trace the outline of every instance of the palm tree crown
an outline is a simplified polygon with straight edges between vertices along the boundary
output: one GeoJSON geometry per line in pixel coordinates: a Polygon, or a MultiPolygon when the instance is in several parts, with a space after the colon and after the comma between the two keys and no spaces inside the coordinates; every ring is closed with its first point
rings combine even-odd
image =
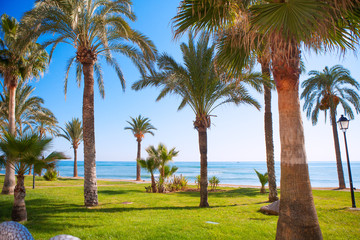
{"type": "Polygon", "coordinates": [[[152,135],[154,135],[155,134],[151,131],[154,130],[158,130],[150,123],[150,119],[140,115],[136,118],[130,117],[132,122],[128,121],[127,122],[130,126],[123,128],[126,130],[131,130],[137,140],[137,141],[141,141],[144,137],[144,134],[148,133],[152,135]]]}
{"type": "Polygon", "coordinates": [[[81,120],[78,118],[73,118],[73,119],[65,124],[65,129],[63,128],[60,129],[63,131],[63,134],[58,134],[59,137],[62,137],[69,141],[73,147],[73,148],[77,148],[80,144],[83,139],[83,129],[81,120]]]}
{"type": "Polygon", "coordinates": [[[318,117],[320,110],[324,111],[326,120],[328,110],[336,112],[337,107],[340,103],[344,111],[344,114],[349,116],[350,120],[354,118],[354,114],[350,105],[351,104],[355,108],[356,113],[360,113],[360,97],[357,91],[360,91],[360,85],[356,80],[351,77],[349,70],[340,65],[335,65],[329,69],[326,65],[322,72],[318,71],[310,71],[308,75],[312,76],[301,84],[303,91],[300,98],[305,100],[303,109],[309,119],[310,117],[314,126],[318,121],[318,117]]]}
{"type": "Polygon", "coordinates": [[[214,64],[215,50],[215,44],[209,46],[209,35],[202,34],[197,44],[194,43],[194,37],[190,34],[188,44],[182,43],[180,47],[183,55],[184,66],[178,63],[170,56],[166,54],[160,55],[158,59],[158,66],[161,71],[145,78],[133,84],[132,88],[138,90],[148,86],[164,87],[156,100],[158,101],[168,94],[175,94],[181,96],[182,100],[178,108],[179,111],[187,105],[194,111],[196,118],[194,125],[197,128],[202,125],[209,129],[210,125],[210,114],[214,109],[223,104],[232,102],[237,104],[244,103],[252,105],[259,109],[260,107],[257,101],[250,96],[244,86],[230,79],[214,64]]]}
{"type": "Polygon", "coordinates": [[[83,64],[92,63],[97,78],[98,86],[101,96],[105,97],[102,69],[98,57],[104,57],[107,63],[114,68],[121,82],[123,88],[125,88],[125,80],[121,69],[112,53],[119,53],[129,57],[142,73],[146,72],[146,67],[149,67],[149,61],[155,59],[156,49],[152,42],[145,36],[130,27],[125,18],[135,22],[136,17],[131,9],[131,1],[127,0],[114,1],[110,0],[101,1],[81,0],[71,0],[67,1],[55,0],[41,0],[36,3],[36,7],[25,15],[24,20],[25,24],[36,28],[34,35],[38,35],[46,33],[52,33],[56,36],[51,40],[47,41],[45,45],[53,45],[51,54],[59,43],[66,43],[71,45],[77,50],[76,55],[69,59],[65,79],[65,95],[67,90],[67,82],[70,69],[73,64],[76,63],[76,74],[77,82],[80,86],[81,80],[81,73],[83,70],[83,64]]]}

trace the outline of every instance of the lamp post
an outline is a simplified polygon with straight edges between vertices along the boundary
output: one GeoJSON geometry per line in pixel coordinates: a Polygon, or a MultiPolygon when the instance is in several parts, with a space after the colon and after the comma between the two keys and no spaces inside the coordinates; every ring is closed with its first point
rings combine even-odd
{"type": "Polygon", "coordinates": [[[352,208],[356,208],[354,193],[354,191],[352,179],[350,164],[348,151],[346,135],[346,131],[348,128],[349,124],[349,120],[345,117],[342,114],[338,121],[338,125],[340,129],[341,130],[343,131],[345,144],[346,152],[347,159],[348,171],[350,186],[352,202],[352,208]]]}

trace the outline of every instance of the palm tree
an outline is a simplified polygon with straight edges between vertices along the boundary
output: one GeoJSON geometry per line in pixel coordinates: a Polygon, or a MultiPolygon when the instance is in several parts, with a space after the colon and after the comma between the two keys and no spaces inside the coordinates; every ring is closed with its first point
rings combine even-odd
{"type": "Polygon", "coordinates": [[[23,19],[27,26],[33,30],[35,36],[47,33],[53,34],[53,38],[44,44],[47,45],[52,45],[52,52],[60,42],[67,43],[73,46],[76,50],[76,56],[69,59],[65,80],[65,92],[66,94],[68,76],[70,69],[74,62],[76,63],[77,76],[77,80],[80,85],[82,74],[84,78],[83,108],[84,148],[84,176],[85,180],[84,189],[84,200],[85,206],[98,206],[96,172],[95,149],[94,116],[94,72],[96,76],[100,93],[104,97],[103,75],[100,63],[98,58],[103,57],[107,63],[114,67],[123,88],[125,87],[125,80],[122,72],[115,58],[113,58],[112,53],[119,53],[129,57],[138,68],[141,74],[144,74],[147,68],[151,68],[151,61],[155,60],[156,49],[152,42],[142,34],[132,29],[127,22],[125,18],[134,21],[135,16],[131,9],[131,0],[119,0],[115,1],[107,0],[98,1],[86,0],[71,0],[67,1],[57,0],[38,0],[34,9],[26,13],[23,19]]]}
{"type": "Polygon", "coordinates": [[[157,192],[155,180],[154,173],[155,170],[158,169],[159,164],[154,157],[148,157],[146,160],[140,159],[137,160],[141,167],[145,169],[149,172],[150,172],[151,176],[151,182],[152,192],[155,193],[157,192]]]}
{"type": "MultiPolygon", "coordinates": [[[[44,72],[47,66],[48,55],[44,49],[39,45],[34,42],[36,41],[24,41],[24,35],[19,32],[23,32],[19,24],[16,19],[3,14],[1,18],[0,30],[3,37],[0,41],[0,73],[4,79],[4,83],[8,90],[9,94],[9,111],[8,118],[9,130],[11,134],[15,134],[16,128],[15,111],[15,104],[16,90],[18,85],[18,81],[20,78],[25,79],[32,77],[39,77],[42,72],[44,72]]],[[[15,173],[9,164],[6,168],[6,172],[2,192],[2,194],[12,194],[15,186],[15,173]]]]}
{"type": "MultiPolygon", "coordinates": [[[[188,22],[187,20],[193,4],[188,1],[183,1],[182,12],[173,18],[176,31],[176,36],[180,35],[186,28],[193,27],[198,30],[196,21],[200,21],[206,29],[214,32],[217,36],[217,52],[216,61],[226,69],[232,73],[243,72],[243,66],[242,62],[248,62],[246,68],[254,64],[255,58],[260,63],[262,74],[264,79],[263,83],[264,101],[264,126],[265,136],[266,158],[267,167],[269,175],[269,201],[272,202],[278,200],[277,193],[274,154],[273,131],[271,104],[271,91],[274,85],[270,80],[271,72],[271,60],[269,47],[260,42],[260,48],[252,51],[250,57],[241,49],[232,42],[238,39],[233,35],[244,34],[242,30],[232,24],[234,7],[237,9],[239,5],[229,2],[215,3],[214,5],[200,1],[206,8],[205,12],[197,11],[199,19],[193,20],[188,22]],[[207,9],[209,13],[217,14],[217,17],[206,15],[207,9]],[[220,28],[218,27],[226,22],[230,23],[220,28]]],[[[256,38],[266,41],[268,40],[262,37],[262,33],[257,33],[256,38]]],[[[246,5],[252,3],[250,1],[242,3],[246,5]]]]}
{"type": "MultiPolygon", "coordinates": [[[[131,130],[135,137],[138,144],[137,147],[137,160],[141,159],[141,142],[144,137],[144,134],[148,133],[152,135],[154,135],[155,134],[151,131],[153,130],[157,130],[151,123],[150,125],[150,120],[147,118],[140,115],[135,119],[131,117],[131,122],[129,121],[126,122],[131,126],[123,128],[126,130],[131,130]]],[[[139,163],[137,161],[136,176],[136,181],[141,181],[141,171],[139,163]]]]}
{"type": "Polygon", "coordinates": [[[148,76],[137,82],[131,88],[138,90],[148,86],[164,87],[156,100],[159,100],[168,94],[175,94],[181,96],[182,100],[177,110],[181,109],[188,105],[192,109],[195,115],[194,127],[198,131],[201,167],[200,202],[200,207],[209,207],[207,199],[208,194],[207,187],[208,183],[207,174],[207,129],[210,128],[211,121],[210,120],[211,114],[215,108],[225,103],[233,103],[237,104],[244,103],[252,105],[259,109],[259,105],[248,93],[243,85],[228,79],[226,74],[222,74],[222,70],[218,68],[214,61],[215,49],[215,45],[209,46],[209,36],[202,34],[195,45],[193,35],[189,35],[188,45],[181,43],[181,49],[185,66],[180,65],[171,57],[166,54],[162,54],[158,59],[158,66],[161,71],[148,76]],[[222,81],[227,79],[229,81],[222,81]]]}
{"type": "Polygon", "coordinates": [[[77,151],[78,147],[83,139],[83,127],[80,119],[78,118],[73,118],[72,121],[67,122],[65,125],[65,129],[61,128],[63,132],[63,134],[58,134],[58,136],[62,137],[69,141],[71,144],[74,150],[74,172],[73,176],[78,178],[77,163],[77,151]]]}
{"type": "Polygon", "coordinates": [[[156,150],[154,146],[150,146],[147,150],[149,156],[153,158],[157,161],[159,166],[158,166],[160,174],[159,181],[159,186],[158,191],[163,193],[164,189],[164,185],[165,179],[169,174],[172,175],[177,169],[176,167],[171,169],[170,168],[167,164],[174,159],[172,158],[177,156],[179,152],[174,149],[176,148],[173,148],[169,150],[167,148],[164,144],[160,143],[156,150]]]}
{"type": "Polygon", "coordinates": [[[256,170],[254,168],[254,170],[256,173],[261,184],[260,194],[261,193],[266,193],[265,186],[268,182],[268,174],[267,172],[263,174],[262,174],[256,170]]]}
{"type": "MultiPolygon", "coordinates": [[[[277,239],[322,239],[321,233],[311,191],[306,155],[298,89],[299,83],[301,46],[318,50],[338,48],[344,50],[349,48],[354,49],[359,34],[358,23],[359,16],[355,9],[359,8],[359,1],[346,0],[324,1],[325,0],[293,1],[276,0],[272,1],[234,1],[182,0],[174,25],[176,37],[190,29],[198,31],[205,29],[215,32],[233,26],[233,42],[240,52],[249,53],[255,49],[270,49],[272,70],[278,95],[280,123],[281,161],[281,193],[279,218],[277,228],[277,239]],[[262,37],[258,38],[260,32],[262,37]]],[[[239,54],[237,58],[243,58],[239,54]]]]}
{"type": "Polygon", "coordinates": [[[0,142],[0,149],[6,156],[7,164],[10,164],[17,174],[17,183],[14,192],[14,200],[12,212],[12,221],[27,221],[27,214],[25,200],[26,191],[24,185],[24,176],[32,164],[35,168],[38,171],[45,168],[53,167],[57,160],[67,158],[61,153],[57,152],[53,152],[45,158],[42,157],[43,151],[47,149],[52,139],[39,139],[37,134],[31,135],[25,135],[17,138],[5,132],[4,140],[0,142]]]}
{"type": "Polygon", "coordinates": [[[343,108],[345,114],[349,116],[350,120],[354,118],[354,115],[349,103],[354,106],[356,113],[360,113],[360,97],[356,90],[360,90],[360,85],[356,80],[352,78],[349,71],[340,65],[336,65],[330,68],[325,67],[322,72],[318,71],[309,71],[310,78],[304,81],[301,85],[303,91],[300,98],[305,100],[303,110],[306,111],[307,117],[312,119],[312,125],[316,125],[318,121],[318,116],[320,111],[324,111],[326,121],[328,111],[330,112],[329,116],[332,127],[334,141],[337,169],[340,189],[345,188],[345,184],[341,158],[340,151],[336,120],[337,108],[340,103],[343,108]]]}

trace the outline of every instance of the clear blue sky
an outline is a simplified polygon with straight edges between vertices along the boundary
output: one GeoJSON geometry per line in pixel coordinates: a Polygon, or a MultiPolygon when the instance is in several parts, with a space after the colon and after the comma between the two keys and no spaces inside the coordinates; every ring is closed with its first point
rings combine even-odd
{"type": "MultiPolygon", "coordinates": [[[[154,102],[158,94],[158,89],[147,89],[137,92],[131,90],[131,84],[139,79],[139,73],[125,57],[117,56],[125,76],[127,84],[126,92],[122,91],[120,83],[112,69],[103,64],[106,97],[103,101],[95,88],[95,124],[97,161],[130,161],[136,158],[136,142],[130,131],[125,131],[126,122],[130,116],[136,117],[140,114],[150,118],[153,125],[158,129],[154,136],[146,135],[142,143],[143,148],[142,156],[146,156],[144,148],[150,145],[157,145],[160,141],[170,147],[176,147],[180,152],[177,161],[199,161],[198,139],[197,132],[193,127],[194,113],[188,108],[178,112],[177,108],[180,100],[176,97],[168,97],[159,102],[154,102]]],[[[218,117],[212,118],[212,126],[208,133],[208,161],[265,161],[265,151],[263,119],[263,112],[247,106],[240,106],[224,105],[213,112],[218,117]]],[[[45,106],[51,109],[58,119],[61,126],[73,117],[81,117],[82,107],[82,88],[76,86],[73,72],[69,80],[67,98],[65,102],[63,87],[64,83],[65,67],[68,58],[74,55],[75,51],[71,46],[61,45],[56,50],[49,68],[43,78],[38,81],[32,83],[36,88],[36,94],[45,100],[45,106]]],[[[181,61],[179,45],[185,38],[176,41],[172,40],[172,33],[170,19],[176,14],[179,0],[160,0],[154,1],[134,0],[133,7],[138,19],[132,26],[149,37],[155,43],[160,53],[165,51],[174,57],[177,61],[181,61]]],[[[308,161],[331,161],[335,161],[332,133],[329,121],[325,123],[322,115],[317,126],[313,126],[303,113],[306,147],[308,161]]],[[[307,71],[314,70],[321,70],[326,66],[330,67],[336,64],[341,64],[350,70],[353,77],[360,81],[360,62],[353,53],[348,53],[344,58],[340,58],[336,53],[319,56],[305,52],[303,56],[307,71]]],[[[30,0],[0,0],[0,13],[16,17],[19,21],[24,12],[32,8],[34,1],[30,0]]],[[[351,161],[360,161],[360,117],[356,116],[355,120],[350,122],[350,128],[347,133],[351,161]]],[[[275,160],[280,161],[280,149],[277,104],[277,94],[273,91],[273,112],[274,130],[275,160]]],[[[62,151],[72,157],[73,151],[67,141],[59,138],[53,142],[53,150],[62,151]]],[[[342,160],[346,160],[342,133],[340,133],[342,160]]],[[[263,104],[263,95],[254,94],[259,102],[263,104]]],[[[79,160],[83,160],[82,143],[79,150],[79,160]]],[[[304,74],[300,80],[306,79],[308,75],[304,74]]],[[[342,109],[338,108],[338,113],[342,114],[342,109]]]]}

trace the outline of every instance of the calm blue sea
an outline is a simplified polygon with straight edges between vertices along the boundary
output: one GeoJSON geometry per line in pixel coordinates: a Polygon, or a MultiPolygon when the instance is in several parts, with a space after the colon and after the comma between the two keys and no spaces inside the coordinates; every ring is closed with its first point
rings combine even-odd
{"type": "MultiPolygon", "coordinates": [[[[266,170],[266,162],[208,162],[208,177],[217,176],[223,184],[254,185],[260,185],[254,169],[265,174],[266,170]]],[[[338,183],[336,166],[336,162],[309,162],[309,168],[311,183],[313,187],[337,187],[338,183]]],[[[97,161],[97,178],[118,179],[135,179],[136,173],[136,165],[135,161],[128,162],[102,161],[97,161]]],[[[181,174],[189,179],[190,182],[194,182],[196,176],[200,174],[200,162],[175,162],[171,163],[179,168],[176,174],[177,175],[181,174]]],[[[58,165],[59,171],[61,176],[73,176],[73,161],[60,161],[58,165]]],[[[352,162],[351,165],[354,187],[360,188],[360,162],[352,162]]],[[[280,162],[276,162],[276,171],[278,186],[280,182],[280,162]]],[[[142,170],[141,175],[143,180],[150,180],[150,175],[146,171],[142,170]]],[[[78,168],[79,176],[83,176],[83,162],[78,162],[78,168]]],[[[347,165],[343,164],[344,172],[347,186],[349,186],[348,181],[348,176],[347,165]]]]}

